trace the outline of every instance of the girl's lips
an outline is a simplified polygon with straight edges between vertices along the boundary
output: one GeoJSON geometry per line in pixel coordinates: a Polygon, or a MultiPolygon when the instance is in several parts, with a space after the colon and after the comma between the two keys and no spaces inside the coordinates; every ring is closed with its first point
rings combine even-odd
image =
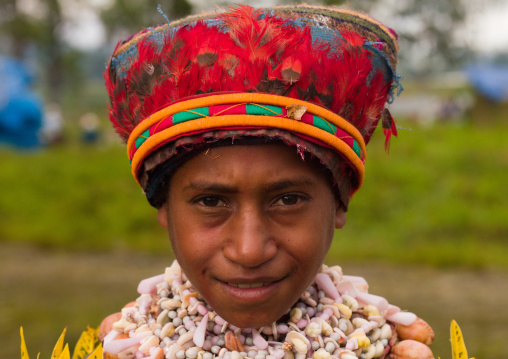
{"type": "Polygon", "coordinates": [[[244,289],[251,288],[256,288],[265,286],[270,284],[273,282],[264,282],[246,283],[239,283],[237,284],[228,282],[228,283],[225,284],[232,286],[244,289]]]}
{"type": "Polygon", "coordinates": [[[247,281],[233,281],[229,282],[223,281],[219,281],[222,286],[224,291],[230,296],[238,300],[247,301],[257,301],[265,299],[271,295],[277,288],[284,279],[284,278],[276,280],[265,280],[267,279],[245,282],[247,281]]]}

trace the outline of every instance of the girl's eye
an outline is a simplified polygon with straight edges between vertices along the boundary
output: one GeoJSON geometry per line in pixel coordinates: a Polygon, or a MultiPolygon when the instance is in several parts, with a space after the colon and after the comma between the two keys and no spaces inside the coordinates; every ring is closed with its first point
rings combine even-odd
{"type": "Polygon", "coordinates": [[[275,202],[275,205],[284,206],[289,206],[298,204],[305,199],[298,195],[285,195],[281,197],[275,202]]]}
{"type": "Polygon", "coordinates": [[[196,202],[206,207],[214,207],[225,206],[225,202],[220,199],[216,197],[211,196],[207,196],[200,199],[196,202]]]}

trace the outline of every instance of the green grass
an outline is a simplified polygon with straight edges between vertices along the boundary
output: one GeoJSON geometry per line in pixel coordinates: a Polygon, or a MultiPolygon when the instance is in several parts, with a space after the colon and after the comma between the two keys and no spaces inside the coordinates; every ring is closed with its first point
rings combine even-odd
{"type": "Polygon", "coordinates": [[[330,255],[342,258],[375,259],[399,262],[417,262],[435,265],[460,265],[476,267],[506,266],[508,230],[508,147],[504,145],[507,127],[488,128],[437,126],[430,128],[401,131],[400,138],[393,141],[390,156],[382,152],[379,138],[371,144],[367,164],[366,180],[362,189],[352,200],[348,222],[344,230],[336,233],[336,242],[330,255]]]}
{"type": "Polygon", "coordinates": [[[134,181],[129,171],[129,166],[123,147],[114,145],[103,148],[68,145],[44,150],[38,153],[24,153],[24,154],[2,151],[2,173],[0,180],[3,191],[0,201],[0,240],[35,243],[42,246],[61,247],[76,250],[105,250],[124,249],[158,251],[158,247],[166,245],[164,251],[169,249],[167,242],[159,240],[166,234],[156,224],[155,210],[149,206],[140,189],[134,181]]]}
{"type": "MultiPolygon", "coordinates": [[[[508,247],[505,242],[508,237],[508,146],[504,145],[508,126],[483,127],[438,125],[434,127],[400,131],[399,138],[393,139],[389,155],[384,151],[382,134],[378,133],[369,146],[365,182],[362,189],[355,195],[351,203],[346,227],[338,233],[328,257],[332,260],[374,260],[400,263],[415,262],[440,266],[455,265],[474,267],[507,267],[508,247]]],[[[0,177],[0,241],[13,241],[74,250],[137,250],[152,253],[171,250],[164,231],[157,224],[155,210],[149,206],[130,174],[124,148],[117,145],[90,147],[74,144],[66,144],[34,153],[17,153],[11,150],[0,149],[1,172],[0,177]]]]}

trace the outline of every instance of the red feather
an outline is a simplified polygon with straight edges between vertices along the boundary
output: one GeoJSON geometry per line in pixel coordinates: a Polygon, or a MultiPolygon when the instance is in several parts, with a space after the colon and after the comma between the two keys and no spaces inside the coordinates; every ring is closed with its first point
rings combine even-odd
{"type": "Polygon", "coordinates": [[[394,118],[393,118],[388,109],[383,110],[382,118],[382,122],[383,132],[385,136],[385,149],[387,152],[389,151],[391,135],[393,134],[396,138],[397,136],[397,130],[394,118]]]}
{"type": "MultiPolygon", "coordinates": [[[[136,43],[138,53],[125,61],[127,69],[114,62],[109,64],[104,75],[107,91],[111,99],[110,118],[122,138],[126,139],[134,127],[145,118],[170,104],[185,98],[209,92],[264,92],[302,99],[325,107],[341,115],[359,129],[367,142],[379,120],[391,83],[385,79],[381,69],[372,75],[372,53],[363,47],[366,39],[362,31],[346,30],[331,43],[313,39],[310,27],[295,26],[293,15],[279,16],[244,5],[240,5],[217,17],[221,20],[220,26],[204,21],[193,22],[177,28],[175,32],[170,32],[156,45],[153,36],[148,36],[136,43]],[[340,50],[331,52],[331,48],[340,50]]],[[[391,134],[397,135],[394,123],[385,130],[388,149],[391,134]]],[[[122,51],[120,43],[115,51],[122,51]]]]}

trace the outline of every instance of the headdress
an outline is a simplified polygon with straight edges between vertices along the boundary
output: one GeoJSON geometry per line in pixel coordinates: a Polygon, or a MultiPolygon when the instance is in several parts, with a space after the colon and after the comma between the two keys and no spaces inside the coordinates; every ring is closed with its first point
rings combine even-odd
{"type": "Polygon", "coordinates": [[[145,30],[118,44],[105,70],[106,87],[111,100],[110,119],[119,134],[126,142],[133,175],[145,191],[151,204],[159,207],[158,191],[165,184],[167,175],[179,165],[193,149],[223,141],[233,142],[245,138],[266,141],[278,140],[297,147],[299,153],[310,153],[329,169],[338,184],[345,174],[351,179],[351,190],[346,194],[347,198],[361,186],[364,174],[365,146],[382,116],[387,141],[395,128],[391,117],[385,108],[385,103],[391,101],[399,79],[396,73],[397,37],[394,32],[366,15],[343,9],[301,5],[259,9],[243,6],[191,17],[145,30]]]}

